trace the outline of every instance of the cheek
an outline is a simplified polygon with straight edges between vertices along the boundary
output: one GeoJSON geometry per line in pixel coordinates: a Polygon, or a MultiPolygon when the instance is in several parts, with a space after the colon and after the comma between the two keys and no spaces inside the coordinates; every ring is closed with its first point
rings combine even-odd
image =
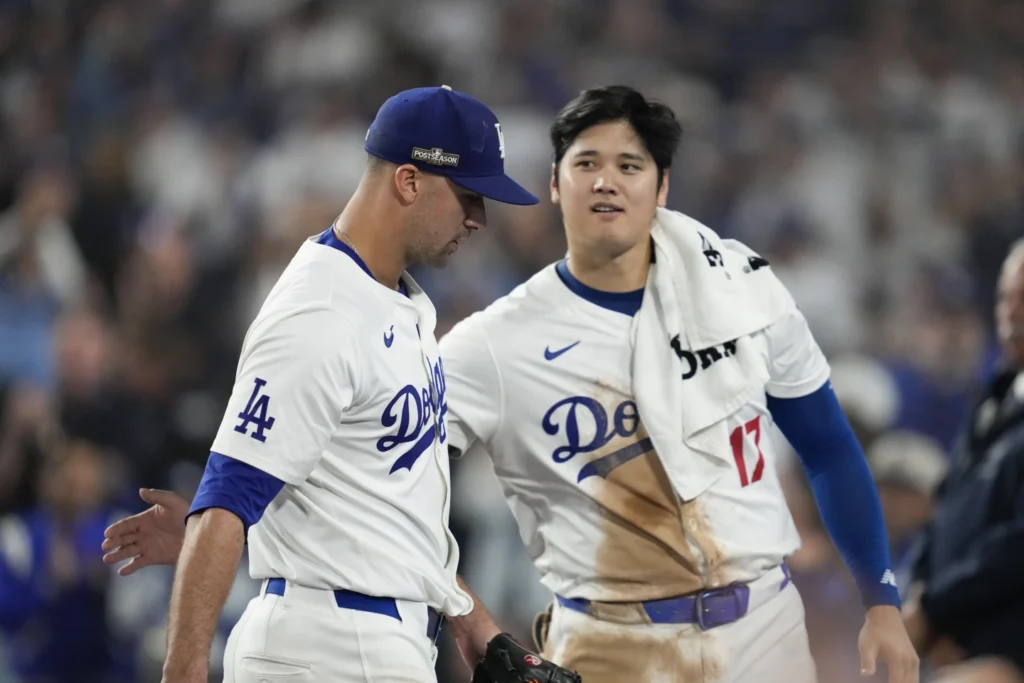
{"type": "Polygon", "coordinates": [[[634,216],[644,222],[653,219],[654,214],[658,205],[659,195],[657,187],[649,182],[645,182],[630,186],[626,191],[629,203],[634,216]]]}
{"type": "Polygon", "coordinates": [[[561,177],[559,188],[562,210],[566,213],[573,214],[588,211],[593,196],[591,190],[592,184],[587,182],[587,178],[566,174],[561,177]]]}

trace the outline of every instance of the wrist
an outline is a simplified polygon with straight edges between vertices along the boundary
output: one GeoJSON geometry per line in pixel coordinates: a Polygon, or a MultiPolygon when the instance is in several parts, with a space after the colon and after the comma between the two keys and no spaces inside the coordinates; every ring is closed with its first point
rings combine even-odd
{"type": "Polygon", "coordinates": [[[208,675],[208,663],[205,657],[180,658],[169,654],[164,664],[162,674],[164,683],[206,683],[208,675]]]}
{"type": "Polygon", "coordinates": [[[877,583],[873,581],[858,580],[857,582],[863,605],[867,609],[884,606],[894,607],[898,611],[902,606],[902,601],[897,587],[890,584],[877,583]]]}
{"type": "Polygon", "coordinates": [[[482,623],[475,629],[474,636],[474,640],[476,647],[481,653],[485,653],[488,645],[494,638],[502,633],[501,629],[492,621],[488,620],[488,623],[482,623]]]}
{"type": "Polygon", "coordinates": [[[473,651],[479,652],[481,657],[486,650],[489,642],[496,636],[500,634],[501,630],[492,619],[476,617],[472,614],[454,618],[450,622],[451,633],[457,641],[470,647],[473,651]]]}
{"type": "Polygon", "coordinates": [[[901,614],[900,608],[894,605],[884,604],[879,604],[868,607],[866,611],[867,618],[872,619],[888,619],[892,618],[901,619],[901,614]]]}

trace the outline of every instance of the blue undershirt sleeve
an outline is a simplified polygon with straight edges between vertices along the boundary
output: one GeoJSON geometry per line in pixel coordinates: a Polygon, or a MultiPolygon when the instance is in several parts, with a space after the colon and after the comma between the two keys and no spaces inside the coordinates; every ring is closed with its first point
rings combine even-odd
{"type": "Polygon", "coordinates": [[[877,489],[862,449],[834,394],[829,381],[807,396],[782,399],[768,396],[767,404],[775,422],[795,450],[806,471],[824,524],[854,577],[865,606],[886,605],[900,606],[900,598],[894,575],[885,524],[877,489]]]}
{"type": "Polygon", "coordinates": [[[189,511],[188,516],[210,508],[220,508],[232,512],[242,520],[246,531],[259,521],[268,506],[284,486],[284,482],[256,467],[216,452],[211,452],[201,481],[189,511]]]}

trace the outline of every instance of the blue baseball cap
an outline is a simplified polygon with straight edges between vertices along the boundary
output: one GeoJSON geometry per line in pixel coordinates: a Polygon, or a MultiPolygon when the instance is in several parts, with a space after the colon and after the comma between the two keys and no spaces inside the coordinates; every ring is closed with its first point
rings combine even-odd
{"type": "Polygon", "coordinates": [[[367,133],[364,148],[369,155],[397,164],[411,163],[425,172],[445,176],[457,185],[493,200],[507,204],[536,205],[540,200],[504,173],[504,138],[497,117],[485,104],[465,94],[443,86],[417,88],[401,92],[387,100],[380,108],[367,133]]]}

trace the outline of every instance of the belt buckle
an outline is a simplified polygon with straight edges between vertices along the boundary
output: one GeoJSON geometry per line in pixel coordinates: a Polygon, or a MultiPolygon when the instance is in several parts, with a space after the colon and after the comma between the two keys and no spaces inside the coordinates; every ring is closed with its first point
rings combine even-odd
{"type": "Polygon", "coordinates": [[[695,599],[696,621],[702,632],[729,622],[727,621],[709,624],[705,620],[705,616],[711,609],[705,607],[705,600],[709,599],[726,598],[731,599],[735,605],[737,615],[739,612],[739,602],[736,587],[732,586],[728,586],[724,588],[704,591],[697,594],[695,599]]]}

